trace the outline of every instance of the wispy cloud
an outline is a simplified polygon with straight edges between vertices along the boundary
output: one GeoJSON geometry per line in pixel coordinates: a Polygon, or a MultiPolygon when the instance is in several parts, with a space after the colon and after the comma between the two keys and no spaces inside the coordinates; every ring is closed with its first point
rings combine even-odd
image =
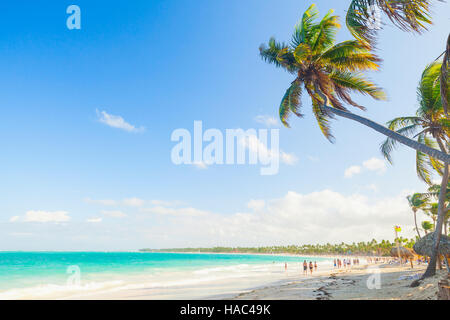
{"type": "Polygon", "coordinates": [[[363,166],[367,169],[371,171],[375,171],[379,173],[380,174],[385,172],[386,170],[386,162],[381,159],[373,157],[373,158],[370,159],[363,162],[363,166]]]}
{"type": "Polygon", "coordinates": [[[208,166],[205,162],[201,161],[197,162],[193,162],[193,165],[198,169],[204,170],[208,168],[208,166]]]}
{"type": "Polygon", "coordinates": [[[90,218],[86,220],[86,222],[91,223],[100,223],[102,220],[102,218],[90,218]]]}
{"type": "Polygon", "coordinates": [[[122,218],[128,216],[121,211],[117,210],[102,210],[101,213],[102,214],[106,216],[117,218],[122,218]]]}
{"type": "Polygon", "coordinates": [[[134,197],[132,198],[127,198],[122,201],[123,204],[127,206],[134,207],[140,207],[144,205],[145,204],[145,200],[134,197]]]}
{"type": "Polygon", "coordinates": [[[96,110],[98,121],[111,127],[120,129],[124,130],[128,132],[132,132],[137,133],[146,131],[144,127],[137,127],[127,122],[120,116],[108,114],[106,111],[102,111],[96,110]]]}
{"type": "Polygon", "coordinates": [[[275,127],[279,125],[279,124],[276,118],[272,116],[266,115],[257,115],[254,120],[259,123],[263,124],[268,127],[275,127]]]}
{"type": "Polygon", "coordinates": [[[361,167],[359,166],[351,166],[345,170],[344,175],[346,178],[350,178],[355,175],[360,173],[361,171],[361,167]]]}
{"type": "Polygon", "coordinates": [[[309,160],[312,162],[317,162],[321,160],[317,157],[310,155],[308,155],[307,158],[309,160]]]}
{"type": "Polygon", "coordinates": [[[114,200],[108,199],[106,199],[94,200],[90,198],[86,198],[85,197],[84,202],[91,204],[101,205],[106,206],[114,206],[118,205],[118,202],[114,200]]]}
{"type": "Polygon", "coordinates": [[[174,208],[159,206],[151,208],[145,208],[141,209],[141,212],[161,215],[182,216],[188,216],[193,217],[206,216],[211,213],[206,211],[200,210],[193,208],[174,208]]]}
{"type": "Polygon", "coordinates": [[[160,237],[162,246],[208,246],[267,245],[297,243],[308,243],[317,238],[317,234],[321,234],[320,242],[361,241],[366,241],[373,238],[384,238],[392,236],[392,225],[398,224],[403,226],[405,236],[413,236],[413,224],[408,215],[409,209],[406,201],[404,192],[394,196],[377,199],[360,194],[345,195],[331,190],[323,190],[318,192],[307,193],[287,192],[282,198],[258,200],[250,200],[247,204],[248,212],[237,212],[224,214],[200,210],[193,208],[156,208],[146,209],[147,213],[159,214],[162,223],[161,227],[153,226],[145,233],[154,238],[160,237]],[[176,215],[176,220],[170,217],[176,215]]]}
{"type": "Polygon", "coordinates": [[[252,134],[240,140],[240,143],[244,145],[250,152],[258,154],[261,158],[266,159],[270,159],[274,157],[279,156],[281,162],[286,163],[284,164],[292,165],[296,163],[298,159],[294,154],[287,153],[281,150],[280,150],[278,155],[275,150],[269,148],[260,140],[259,140],[257,136],[252,134]]]}
{"type": "Polygon", "coordinates": [[[378,173],[379,174],[383,174],[386,170],[386,162],[381,159],[373,157],[373,158],[367,160],[362,163],[362,165],[354,165],[350,167],[345,170],[344,175],[346,178],[350,178],[355,175],[360,174],[363,170],[373,171],[378,173]]]}
{"type": "Polygon", "coordinates": [[[49,211],[35,210],[31,210],[26,212],[24,216],[14,216],[9,219],[10,222],[39,222],[43,223],[48,222],[66,222],[70,220],[70,217],[66,211],[49,211]]]}

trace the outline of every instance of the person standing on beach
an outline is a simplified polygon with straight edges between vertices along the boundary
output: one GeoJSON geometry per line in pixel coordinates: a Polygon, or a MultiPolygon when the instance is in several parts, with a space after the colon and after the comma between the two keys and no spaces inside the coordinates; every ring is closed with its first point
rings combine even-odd
{"type": "Polygon", "coordinates": [[[309,265],[311,276],[313,272],[313,265],[312,261],[310,261],[309,265]]]}
{"type": "Polygon", "coordinates": [[[308,266],[306,260],[304,260],[303,267],[303,272],[306,276],[307,274],[307,268],[308,266]]]}
{"type": "Polygon", "coordinates": [[[317,271],[317,264],[315,260],[314,265],[314,270],[317,271]]]}
{"type": "Polygon", "coordinates": [[[334,268],[336,268],[337,264],[337,262],[335,258],[334,260],[334,268]]]}
{"type": "Polygon", "coordinates": [[[287,263],[285,263],[285,271],[287,271],[287,263]]]}

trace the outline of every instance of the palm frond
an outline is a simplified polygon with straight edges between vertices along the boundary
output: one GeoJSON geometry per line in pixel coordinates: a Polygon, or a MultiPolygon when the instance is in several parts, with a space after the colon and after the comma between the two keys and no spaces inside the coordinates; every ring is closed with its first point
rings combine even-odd
{"type": "Polygon", "coordinates": [[[315,116],[320,129],[323,134],[331,143],[335,143],[335,138],[332,134],[331,132],[330,121],[331,120],[329,115],[324,112],[323,111],[320,107],[320,105],[318,101],[313,99],[312,101],[313,107],[313,112],[315,116]]]}
{"type": "Polygon", "coordinates": [[[302,114],[300,113],[301,101],[301,91],[302,93],[301,87],[297,82],[293,82],[287,90],[285,94],[282,99],[279,110],[279,115],[282,122],[286,127],[290,127],[288,121],[290,114],[293,113],[299,117],[302,117],[302,114]]]}
{"type": "Polygon", "coordinates": [[[345,41],[330,48],[321,55],[321,58],[323,62],[341,71],[347,71],[378,70],[381,59],[371,52],[359,41],[355,40],[345,41]]]}
{"type": "Polygon", "coordinates": [[[312,51],[309,45],[305,43],[302,43],[297,46],[294,51],[294,56],[296,60],[299,64],[303,64],[310,60],[312,52],[312,51]]]}
{"type": "Polygon", "coordinates": [[[416,116],[408,116],[404,117],[400,117],[394,118],[394,119],[387,122],[387,127],[392,130],[396,131],[404,127],[409,126],[419,126],[421,122],[421,118],[416,116]]]}
{"type": "Polygon", "coordinates": [[[431,0],[352,0],[346,16],[346,24],[351,33],[359,40],[366,45],[371,47],[375,46],[377,34],[378,30],[371,26],[372,18],[369,12],[371,5],[375,5],[396,26],[402,30],[409,32],[421,33],[426,30],[428,25],[432,24],[431,18],[430,14],[431,10],[430,6],[431,0]]]}
{"type": "Polygon", "coordinates": [[[444,54],[443,61],[441,68],[440,82],[441,84],[440,90],[443,109],[446,115],[448,114],[448,106],[450,98],[449,97],[449,93],[450,91],[448,90],[449,84],[449,79],[448,75],[450,67],[450,33],[447,40],[447,42],[446,49],[444,54]]]}
{"type": "Polygon", "coordinates": [[[337,70],[330,73],[330,78],[338,85],[342,87],[347,88],[351,90],[356,91],[362,94],[370,96],[377,100],[386,100],[386,95],[383,90],[370,81],[364,78],[364,77],[361,73],[347,72],[342,72],[337,70]]]}
{"type": "Polygon", "coordinates": [[[294,34],[292,35],[291,44],[292,49],[295,49],[299,45],[303,43],[307,43],[307,44],[311,45],[311,36],[312,29],[314,25],[314,21],[318,15],[319,12],[315,4],[312,4],[305,12],[302,17],[302,18],[295,27],[294,34]]]}
{"type": "Polygon", "coordinates": [[[332,15],[335,10],[330,10],[318,25],[313,26],[312,30],[313,36],[312,43],[312,49],[314,53],[321,52],[332,46],[335,41],[337,31],[341,26],[339,22],[339,17],[332,15]]]}
{"type": "Polygon", "coordinates": [[[286,44],[277,42],[274,38],[271,38],[268,43],[268,46],[262,44],[259,49],[261,58],[266,62],[270,64],[274,64],[276,67],[280,67],[285,69],[289,72],[295,72],[296,68],[295,63],[295,59],[292,54],[288,49],[288,47],[286,44]]]}

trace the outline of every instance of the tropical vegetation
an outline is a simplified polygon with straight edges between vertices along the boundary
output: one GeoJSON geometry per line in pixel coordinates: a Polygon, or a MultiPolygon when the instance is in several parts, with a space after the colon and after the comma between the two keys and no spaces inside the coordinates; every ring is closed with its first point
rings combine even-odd
{"type": "MultiPolygon", "coordinates": [[[[390,250],[396,246],[396,242],[391,242],[388,240],[383,240],[379,242],[373,238],[371,241],[366,242],[330,244],[332,243],[309,245],[310,244],[298,245],[276,246],[254,247],[222,247],[200,248],[183,248],[161,249],[152,249],[148,248],[139,250],[145,252],[189,252],[212,253],[248,253],[271,254],[296,254],[303,255],[307,254],[322,255],[339,255],[374,256],[390,256],[390,250]]],[[[416,240],[417,239],[408,239],[400,237],[397,240],[401,245],[411,249],[416,240]]]]}
{"type": "Polygon", "coordinates": [[[414,215],[415,228],[419,238],[421,237],[417,221],[416,213],[421,210],[430,216],[435,223],[423,222],[422,227],[426,234],[432,225],[438,236],[434,238],[434,248],[430,263],[424,277],[434,275],[442,225],[447,233],[449,205],[446,192],[438,192],[448,186],[450,156],[448,152],[450,122],[448,118],[449,84],[448,70],[450,63],[450,34],[447,40],[445,51],[431,64],[424,70],[418,90],[418,94],[420,106],[415,116],[399,117],[389,122],[387,128],[346,109],[347,104],[365,111],[365,108],[354,101],[350,94],[356,92],[380,100],[385,99],[384,91],[365,77],[364,72],[378,69],[381,59],[373,53],[375,46],[378,28],[373,25],[373,10],[384,13],[399,29],[422,34],[432,22],[430,12],[432,0],[352,0],[346,18],[346,25],[356,39],[335,44],[335,37],[340,26],[339,18],[330,11],[320,21],[316,21],[319,14],[314,4],[305,12],[296,27],[289,43],[278,42],[272,37],[267,44],[260,47],[260,54],[263,60],[283,69],[295,76],[283,97],[279,109],[279,115],[282,123],[289,128],[289,118],[292,114],[302,118],[302,94],[304,89],[312,101],[312,110],[320,129],[327,139],[334,142],[330,122],[336,115],[356,121],[384,134],[387,138],[381,147],[385,158],[392,162],[391,153],[399,142],[416,150],[416,170],[419,178],[433,188],[432,175],[436,173],[442,177],[442,183],[427,193],[411,195],[408,200],[414,215]],[[431,197],[438,201],[431,204],[431,197]],[[437,61],[443,55],[442,63],[437,61]]]}
{"type": "Polygon", "coordinates": [[[281,68],[295,76],[282,99],[279,109],[279,115],[282,123],[289,128],[288,118],[293,114],[302,118],[302,104],[301,97],[304,89],[312,100],[312,109],[320,129],[327,139],[333,142],[334,138],[331,132],[330,120],[336,116],[347,118],[361,123],[383,134],[392,139],[439,160],[450,163],[450,156],[446,153],[414,140],[363,117],[349,111],[346,107],[347,104],[365,111],[365,108],[352,99],[351,94],[355,92],[380,100],[387,98],[382,89],[366,78],[363,72],[370,70],[378,70],[380,59],[358,40],[350,40],[339,43],[335,40],[337,31],[340,27],[338,15],[334,17],[332,9],[319,22],[315,21],[319,13],[314,3],[307,10],[296,26],[289,44],[277,42],[274,38],[270,39],[268,45],[260,46],[260,54],[263,60],[269,63],[281,68]]]}
{"type": "MultiPolygon", "coordinates": [[[[388,122],[388,127],[400,134],[416,139],[419,143],[423,143],[432,148],[439,148],[443,153],[448,153],[448,147],[450,140],[450,120],[448,119],[443,107],[443,99],[441,99],[441,76],[442,62],[436,61],[426,67],[422,75],[417,91],[419,106],[415,116],[406,116],[396,118],[388,122]]],[[[428,195],[438,199],[438,203],[428,203],[428,208],[426,211],[433,221],[435,231],[437,234],[436,247],[431,258],[431,262],[424,276],[435,275],[438,246],[443,224],[446,228],[445,218],[448,212],[448,202],[446,196],[446,192],[439,193],[441,186],[448,186],[449,178],[449,166],[435,158],[418,150],[416,152],[416,169],[418,177],[433,188],[428,195]],[[432,179],[433,174],[437,174],[441,176],[442,181],[440,186],[433,186],[432,179]]],[[[391,152],[396,146],[398,142],[388,137],[385,142],[381,145],[381,152],[388,161],[392,162],[391,152]]],[[[415,204],[420,207],[411,207],[414,209],[424,208],[430,198],[425,195],[415,194],[415,204]]]]}

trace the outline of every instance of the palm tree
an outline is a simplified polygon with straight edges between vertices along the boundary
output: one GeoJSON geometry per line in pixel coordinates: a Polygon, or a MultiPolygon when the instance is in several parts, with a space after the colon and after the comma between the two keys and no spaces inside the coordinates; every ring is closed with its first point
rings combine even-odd
{"type": "MultiPolygon", "coordinates": [[[[434,62],[426,67],[422,75],[418,88],[418,96],[419,108],[416,113],[416,116],[399,117],[392,120],[387,123],[389,129],[391,129],[403,135],[416,138],[419,143],[423,143],[432,148],[439,147],[443,153],[448,153],[446,145],[449,141],[450,131],[450,122],[444,114],[440,97],[440,80],[439,82],[441,62],[434,62]]],[[[428,184],[432,186],[431,173],[434,170],[443,176],[443,169],[444,165],[439,161],[431,156],[425,154],[419,150],[416,151],[416,168],[419,178],[428,184]]],[[[388,161],[392,163],[391,153],[396,146],[398,142],[388,137],[381,146],[381,152],[388,161]]]]}
{"type": "MultiPolygon", "coordinates": [[[[448,233],[448,224],[450,216],[450,183],[448,183],[446,190],[445,203],[444,207],[445,209],[445,213],[443,223],[444,230],[444,234],[447,235],[448,233]]],[[[428,192],[424,193],[421,193],[422,197],[428,198],[426,199],[433,198],[438,199],[440,194],[441,186],[437,184],[434,184],[428,188],[428,192]]]]}
{"type": "Polygon", "coordinates": [[[433,224],[431,222],[427,221],[423,221],[421,225],[422,225],[422,229],[423,229],[426,235],[433,229],[433,224]]]}
{"type": "Polygon", "coordinates": [[[425,209],[425,211],[430,218],[432,219],[433,223],[434,229],[436,228],[436,224],[438,213],[438,207],[439,207],[438,203],[431,203],[428,208],[425,209]]]}
{"type": "Polygon", "coordinates": [[[449,85],[449,81],[448,75],[450,67],[450,33],[447,39],[446,48],[443,54],[443,61],[441,69],[441,76],[440,80],[442,85],[441,86],[441,98],[445,114],[448,116],[448,109],[449,101],[448,97],[449,89],[448,90],[449,85]]]}
{"type": "Polygon", "coordinates": [[[371,16],[374,7],[387,16],[394,25],[405,31],[414,32],[419,34],[426,30],[428,25],[432,23],[430,13],[430,6],[431,0],[352,0],[346,16],[346,23],[348,28],[353,35],[363,43],[368,46],[374,46],[377,33],[377,29],[373,27],[373,16],[371,16]]]}
{"type": "MultiPolygon", "coordinates": [[[[403,135],[416,138],[419,143],[423,143],[432,148],[438,146],[443,153],[448,153],[448,147],[450,140],[450,121],[447,117],[443,109],[440,85],[442,63],[435,62],[426,67],[421,78],[418,89],[418,95],[419,107],[415,116],[401,117],[396,118],[388,122],[388,127],[403,135]]],[[[449,180],[449,168],[448,163],[443,163],[434,157],[417,150],[416,155],[416,170],[420,179],[432,186],[431,175],[433,170],[442,176],[441,190],[445,190],[449,180]]],[[[428,267],[423,277],[427,277],[435,274],[436,264],[440,239],[442,231],[442,227],[447,208],[445,204],[447,191],[439,192],[439,201],[436,207],[437,219],[435,230],[437,236],[435,238],[435,248],[428,267]]],[[[386,159],[392,163],[391,152],[396,146],[398,142],[388,137],[385,142],[381,145],[381,151],[386,159]]]]}
{"type": "Polygon", "coordinates": [[[414,216],[414,220],[416,231],[419,237],[420,239],[421,237],[417,223],[417,221],[416,212],[421,209],[425,208],[427,204],[427,200],[423,195],[419,193],[415,193],[415,194],[407,196],[407,199],[410,206],[413,212],[414,216]]]}
{"type": "Polygon", "coordinates": [[[260,53],[263,60],[283,69],[296,76],[282,99],[279,111],[280,119],[285,126],[289,127],[288,118],[292,113],[302,118],[301,109],[301,95],[304,88],[312,100],[312,109],[321,130],[327,139],[333,143],[334,139],[330,129],[330,120],[336,115],[359,122],[399,142],[445,162],[450,163],[450,155],[413,140],[368,119],[353,113],[345,108],[343,104],[349,104],[362,110],[366,109],[351,99],[350,93],[355,91],[362,94],[368,95],[377,100],[385,99],[385,94],[380,88],[363,76],[362,71],[377,70],[380,59],[358,40],[350,40],[335,44],[335,38],[337,31],[340,26],[338,16],[333,16],[331,10],[319,23],[315,22],[318,12],[314,3],[304,14],[302,18],[295,28],[290,44],[280,43],[272,38],[267,45],[260,46],[260,53]]]}

